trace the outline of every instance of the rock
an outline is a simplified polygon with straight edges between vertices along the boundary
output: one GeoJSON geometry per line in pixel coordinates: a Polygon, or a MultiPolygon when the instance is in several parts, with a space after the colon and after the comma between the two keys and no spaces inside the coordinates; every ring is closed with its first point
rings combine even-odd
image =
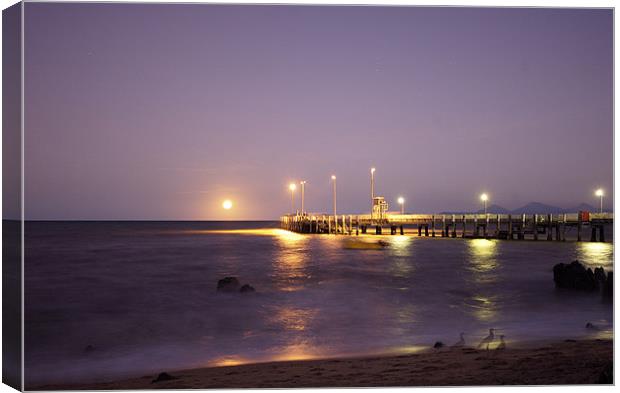
{"type": "Polygon", "coordinates": [[[585,291],[592,291],[598,288],[598,284],[595,278],[594,274],[590,268],[586,269],[582,264],[577,261],[574,261],[567,265],[563,263],[556,264],[553,269],[554,277],[554,281],[557,287],[573,289],[585,291]]]}
{"type": "Polygon", "coordinates": [[[248,284],[244,284],[240,289],[239,292],[242,293],[251,293],[255,292],[255,288],[248,284]]]}
{"type": "Polygon", "coordinates": [[[434,348],[441,348],[445,345],[440,341],[436,341],[433,347],[434,348]]]}
{"type": "Polygon", "coordinates": [[[177,379],[177,377],[172,376],[169,374],[165,372],[161,372],[152,382],[153,383],[155,383],[163,381],[167,381],[177,379]]]}
{"type": "Polygon", "coordinates": [[[604,284],[606,280],[606,276],[605,271],[603,267],[598,267],[594,269],[594,275],[595,279],[599,285],[604,284]]]}
{"type": "Polygon", "coordinates": [[[93,352],[95,350],[94,346],[89,344],[90,345],[88,345],[84,348],[84,352],[87,353],[93,352]]]}
{"type": "Polygon", "coordinates": [[[220,279],[218,282],[217,287],[217,291],[220,292],[227,292],[225,293],[237,292],[239,289],[240,284],[237,278],[235,277],[225,277],[224,279],[220,279]]]}
{"type": "Polygon", "coordinates": [[[591,323],[592,322],[587,322],[585,326],[588,329],[598,330],[598,327],[591,323]]]}
{"type": "Polygon", "coordinates": [[[613,301],[613,272],[607,272],[607,277],[603,286],[602,296],[604,301],[613,301]]]}
{"type": "Polygon", "coordinates": [[[609,361],[604,367],[599,376],[599,378],[597,383],[600,384],[613,384],[613,361],[609,361]]]}

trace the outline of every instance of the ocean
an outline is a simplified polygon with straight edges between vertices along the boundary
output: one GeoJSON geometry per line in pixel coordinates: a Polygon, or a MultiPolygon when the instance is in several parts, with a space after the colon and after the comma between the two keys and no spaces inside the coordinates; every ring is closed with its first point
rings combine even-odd
{"type": "MultiPolygon", "coordinates": [[[[435,238],[382,235],[388,246],[381,249],[354,249],[347,247],[348,236],[296,234],[278,229],[278,222],[26,222],[25,227],[25,378],[27,387],[50,383],[104,381],[179,369],[255,362],[380,354],[410,353],[432,346],[437,340],[449,345],[457,341],[462,331],[468,345],[475,345],[495,327],[511,347],[533,341],[612,336],[612,305],[602,302],[600,294],[555,289],[552,266],[577,259],[591,267],[603,266],[607,271],[613,270],[613,243],[523,241],[435,238]],[[255,293],[216,293],[218,279],[233,276],[257,289],[255,293]],[[586,322],[592,322],[598,329],[585,329],[586,322]]],[[[366,235],[364,239],[373,242],[378,236],[366,235]]]]}

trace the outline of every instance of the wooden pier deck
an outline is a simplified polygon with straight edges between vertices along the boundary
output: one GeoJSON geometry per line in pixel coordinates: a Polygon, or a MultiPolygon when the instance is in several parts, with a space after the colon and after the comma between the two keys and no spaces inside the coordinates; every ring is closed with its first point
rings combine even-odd
{"type": "Polygon", "coordinates": [[[490,238],[511,240],[516,239],[547,240],[565,241],[567,230],[576,229],[577,241],[582,241],[583,230],[589,228],[589,241],[605,241],[605,226],[613,223],[613,213],[596,213],[582,212],[567,214],[424,214],[398,214],[389,212],[377,217],[370,214],[354,215],[335,215],[309,213],[285,215],[280,218],[281,228],[300,233],[337,234],[356,235],[368,233],[383,234],[384,229],[389,229],[391,235],[404,234],[405,228],[417,230],[419,236],[435,237],[490,238]]]}

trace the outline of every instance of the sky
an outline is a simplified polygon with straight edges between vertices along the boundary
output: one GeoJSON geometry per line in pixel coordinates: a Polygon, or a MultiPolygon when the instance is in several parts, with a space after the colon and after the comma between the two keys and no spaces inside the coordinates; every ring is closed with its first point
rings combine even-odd
{"type": "MultiPolygon", "coordinates": [[[[305,206],[311,212],[330,212],[332,204],[331,174],[336,174],[339,213],[363,213],[370,210],[370,167],[376,167],[376,194],[385,196],[392,210],[397,210],[396,198],[403,195],[407,212],[421,213],[480,209],[479,193],[487,192],[491,202],[512,209],[533,201],[569,207],[585,202],[598,206],[593,190],[604,187],[609,208],[613,199],[612,11],[603,9],[553,9],[290,6],[165,4],[109,4],[25,3],[25,206],[27,219],[85,219],[210,220],[273,219],[292,210],[288,183],[306,179],[305,206]],[[234,202],[231,210],[221,208],[224,198],[234,202]]],[[[300,208],[300,192],[295,193],[295,205],[300,208]]]]}

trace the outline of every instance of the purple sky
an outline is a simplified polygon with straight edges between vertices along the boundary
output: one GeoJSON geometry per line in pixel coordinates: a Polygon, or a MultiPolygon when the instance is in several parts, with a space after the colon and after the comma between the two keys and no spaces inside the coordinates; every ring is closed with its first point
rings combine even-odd
{"type": "Polygon", "coordinates": [[[26,217],[32,219],[272,219],[291,209],[287,184],[292,180],[307,179],[306,205],[309,211],[331,210],[330,174],[338,175],[339,212],[350,213],[369,211],[369,167],[376,166],[376,191],[392,203],[403,194],[408,211],[423,212],[478,209],[480,191],[488,191],[492,202],[513,209],[532,200],[567,207],[586,202],[596,205],[594,188],[604,187],[611,202],[613,175],[612,82],[612,10],[274,6],[162,5],[27,3],[25,15],[25,129],[26,217]],[[225,197],[236,204],[230,212],[220,208],[225,197]]]}

